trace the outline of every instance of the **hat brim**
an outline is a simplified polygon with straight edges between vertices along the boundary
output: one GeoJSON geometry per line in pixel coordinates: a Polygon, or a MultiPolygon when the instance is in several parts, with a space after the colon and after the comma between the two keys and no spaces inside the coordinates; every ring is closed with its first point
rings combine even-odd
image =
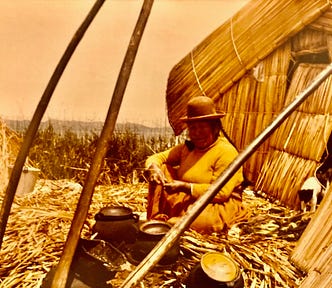
{"type": "Polygon", "coordinates": [[[192,117],[181,117],[180,120],[184,122],[187,122],[201,120],[206,120],[219,119],[225,116],[225,113],[215,113],[217,114],[212,114],[200,116],[192,117]]]}

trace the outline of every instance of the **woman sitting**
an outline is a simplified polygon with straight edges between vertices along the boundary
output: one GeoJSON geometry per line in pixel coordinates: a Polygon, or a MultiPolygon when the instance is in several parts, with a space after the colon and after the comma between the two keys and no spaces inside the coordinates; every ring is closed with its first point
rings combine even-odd
{"type": "MultiPolygon", "coordinates": [[[[227,139],[223,133],[220,119],[225,114],[216,112],[213,101],[209,97],[199,96],[191,99],[187,106],[187,117],[181,118],[187,125],[190,140],[163,152],[152,155],[146,161],[146,173],[149,183],[147,218],[164,220],[174,224],[202,194],[206,192],[210,184],[214,182],[234,159],[238,154],[237,150],[227,139]]],[[[241,186],[243,179],[242,169],[239,169],[206,207],[190,226],[201,233],[221,232],[236,223],[248,219],[248,214],[242,203],[241,186]]]]}

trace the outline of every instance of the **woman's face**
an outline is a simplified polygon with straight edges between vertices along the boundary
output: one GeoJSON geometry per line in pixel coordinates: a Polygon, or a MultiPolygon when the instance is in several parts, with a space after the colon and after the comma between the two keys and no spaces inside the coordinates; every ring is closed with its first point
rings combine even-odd
{"type": "Polygon", "coordinates": [[[187,124],[188,128],[189,136],[191,140],[194,144],[196,148],[200,149],[204,149],[210,146],[216,140],[214,134],[213,128],[211,124],[211,122],[204,120],[195,120],[197,121],[189,122],[187,124]]]}

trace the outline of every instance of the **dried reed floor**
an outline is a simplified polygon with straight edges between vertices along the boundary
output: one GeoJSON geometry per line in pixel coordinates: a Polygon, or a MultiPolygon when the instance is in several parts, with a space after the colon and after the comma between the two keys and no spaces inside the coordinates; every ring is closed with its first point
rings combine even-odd
{"type": "MultiPolygon", "coordinates": [[[[180,238],[181,255],[176,263],[170,267],[156,267],[149,272],[138,287],[185,287],[184,283],[192,268],[196,265],[203,254],[210,251],[217,251],[226,253],[232,257],[241,267],[246,287],[298,287],[305,276],[302,272],[289,262],[289,256],[310,218],[297,212],[269,202],[261,197],[255,196],[252,191],[248,190],[244,193],[244,202],[253,215],[248,222],[239,224],[223,235],[201,235],[193,231],[186,231],[180,238]]],[[[62,251],[82,187],[78,184],[67,180],[56,181],[44,180],[39,180],[33,192],[22,197],[16,197],[12,207],[0,253],[0,288],[21,287],[40,287],[43,279],[52,266],[57,264],[62,251]]],[[[130,185],[101,186],[96,188],[86,221],[81,236],[87,239],[91,238],[91,230],[94,223],[94,215],[103,207],[110,204],[123,205],[129,207],[136,213],[144,215],[146,205],[147,185],[143,184],[130,185]]],[[[130,265],[125,265],[123,271],[117,273],[110,283],[115,287],[119,287],[122,282],[136,266],[130,265]]]]}

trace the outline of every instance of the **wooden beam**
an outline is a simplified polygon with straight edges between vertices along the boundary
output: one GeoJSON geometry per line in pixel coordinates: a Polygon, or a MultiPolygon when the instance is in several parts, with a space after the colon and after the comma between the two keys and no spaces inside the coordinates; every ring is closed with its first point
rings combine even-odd
{"type": "Polygon", "coordinates": [[[14,165],[4,197],[0,213],[0,250],[11,208],[19,181],[23,167],[39,126],[50,100],[55,89],[63,72],[80,41],[83,37],[86,31],[105,0],[97,0],[97,1],[89,13],[84,21],[75,34],[64,53],[57,66],[42,96],[31,121],[28,126],[27,131],[24,137],[22,145],[20,149],[14,165]]]}
{"type": "Polygon", "coordinates": [[[119,74],[105,122],[97,146],[93,161],[87,175],[86,183],[84,185],[67,238],[64,249],[54,275],[51,287],[54,288],[65,288],[72,261],[80,236],[84,223],[86,219],[93,194],[94,188],[99,175],[102,163],[110,144],[117,118],[124,94],[135,59],[140,41],[142,37],[152,6],[154,0],[145,0],[142,7],[140,15],[138,19],[133,33],[119,74]]]}

